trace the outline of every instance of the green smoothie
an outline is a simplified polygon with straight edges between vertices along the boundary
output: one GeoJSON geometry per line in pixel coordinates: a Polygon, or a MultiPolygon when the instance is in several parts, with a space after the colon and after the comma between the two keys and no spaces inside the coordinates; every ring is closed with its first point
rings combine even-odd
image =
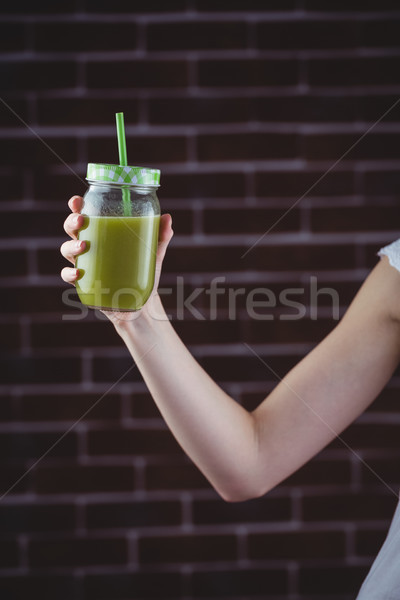
{"type": "Polygon", "coordinates": [[[86,216],[84,226],[79,233],[79,240],[86,240],[87,250],[77,258],[76,266],[80,272],[76,287],[81,302],[90,307],[124,311],[132,311],[140,309],[148,299],[153,288],[160,216],[136,216],[132,217],[120,216],[86,216]]]}

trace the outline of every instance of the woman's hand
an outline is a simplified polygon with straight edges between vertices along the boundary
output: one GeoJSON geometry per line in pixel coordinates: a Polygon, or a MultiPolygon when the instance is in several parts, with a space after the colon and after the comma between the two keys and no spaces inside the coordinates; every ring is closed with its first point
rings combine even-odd
{"type": "MultiPolygon", "coordinates": [[[[163,214],[160,220],[159,239],[157,251],[155,274],[155,281],[151,295],[142,309],[133,312],[101,311],[116,325],[124,321],[129,321],[135,319],[144,311],[150,311],[158,296],[157,292],[161,273],[162,265],[168,245],[173,235],[171,214],[163,214]]],[[[63,243],[60,249],[61,254],[70,262],[75,265],[76,259],[86,248],[85,241],[78,241],[78,234],[84,223],[84,217],[80,214],[83,204],[83,198],[80,196],[72,196],[68,202],[68,205],[72,212],[67,218],[64,223],[64,228],[66,232],[72,239],[63,243]]],[[[61,270],[61,276],[64,281],[74,285],[79,277],[79,270],[75,268],[66,267],[61,270]]]]}

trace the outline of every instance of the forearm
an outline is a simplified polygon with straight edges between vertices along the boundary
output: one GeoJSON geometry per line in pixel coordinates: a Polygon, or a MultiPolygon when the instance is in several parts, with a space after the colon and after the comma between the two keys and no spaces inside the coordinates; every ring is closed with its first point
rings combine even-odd
{"type": "Polygon", "coordinates": [[[257,482],[254,477],[257,452],[256,430],[253,416],[238,404],[213,381],[193,357],[175,332],[162,307],[157,296],[154,300],[159,318],[155,318],[146,311],[133,321],[117,324],[116,329],[126,344],[144,379],[161,413],[180,445],[204,474],[222,497],[228,500],[240,500],[257,495],[257,482]]]}

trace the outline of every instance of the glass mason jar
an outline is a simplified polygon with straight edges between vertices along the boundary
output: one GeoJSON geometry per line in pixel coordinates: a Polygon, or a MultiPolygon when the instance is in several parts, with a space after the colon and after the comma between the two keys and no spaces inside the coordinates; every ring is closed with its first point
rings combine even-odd
{"type": "Polygon", "coordinates": [[[143,306],[151,294],[154,284],[156,257],[160,216],[160,208],[156,192],[159,186],[160,170],[146,168],[88,163],[87,178],[89,188],[85,194],[83,207],[84,223],[77,238],[86,242],[86,249],[77,259],[76,266],[79,270],[79,277],[76,283],[76,288],[81,302],[89,307],[117,311],[135,311],[143,306]]]}

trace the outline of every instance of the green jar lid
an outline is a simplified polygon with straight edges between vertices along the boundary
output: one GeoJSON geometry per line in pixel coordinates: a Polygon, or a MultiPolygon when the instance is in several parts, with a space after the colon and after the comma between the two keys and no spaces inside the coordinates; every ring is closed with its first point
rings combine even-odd
{"type": "Polygon", "coordinates": [[[93,181],[106,182],[127,185],[136,185],[159,186],[160,182],[160,170],[143,167],[88,163],[87,172],[87,180],[93,181]]]}

